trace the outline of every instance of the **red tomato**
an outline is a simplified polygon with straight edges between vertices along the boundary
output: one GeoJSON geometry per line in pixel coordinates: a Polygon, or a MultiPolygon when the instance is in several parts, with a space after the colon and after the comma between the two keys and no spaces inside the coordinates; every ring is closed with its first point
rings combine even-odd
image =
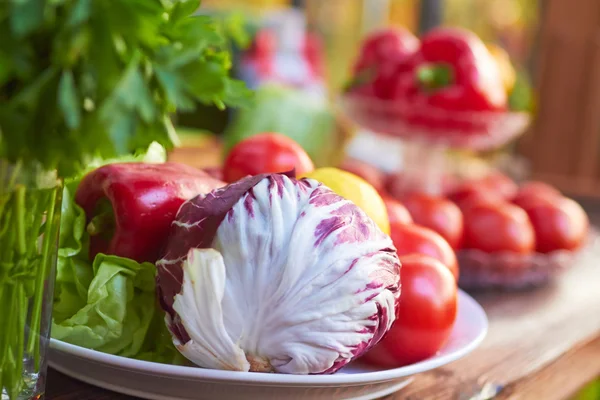
{"type": "MultiPolygon", "coordinates": [[[[386,191],[392,196],[401,199],[413,193],[423,193],[423,186],[421,181],[408,179],[404,172],[397,172],[395,173],[389,174],[386,180],[386,191]]],[[[450,175],[441,176],[440,189],[441,193],[451,193],[453,188],[456,186],[455,178],[450,175]]]]}
{"type": "Polygon", "coordinates": [[[389,221],[390,221],[390,225],[403,224],[412,224],[413,220],[408,210],[403,204],[396,200],[388,196],[383,196],[384,203],[385,203],[389,221]]]}
{"type": "Polygon", "coordinates": [[[479,191],[474,191],[467,196],[460,200],[457,205],[463,213],[473,205],[478,204],[484,202],[490,203],[499,202],[504,202],[505,200],[497,194],[493,192],[481,190],[479,191]]]}
{"type": "Polygon", "coordinates": [[[505,175],[499,172],[494,172],[487,175],[478,181],[478,182],[491,191],[497,194],[505,199],[512,199],[517,194],[518,190],[518,185],[511,179],[505,175]]]}
{"type": "Polygon", "coordinates": [[[385,181],[386,177],[384,173],[374,166],[365,162],[356,159],[348,158],[338,168],[350,172],[362,178],[372,185],[377,191],[381,193],[384,189],[385,181]]]}
{"type": "Polygon", "coordinates": [[[415,193],[402,199],[403,204],[405,205],[416,224],[422,225],[435,231],[445,238],[448,243],[455,249],[459,247],[462,239],[463,231],[463,218],[462,213],[458,206],[445,198],[419,193],[415,193]]]}
{"type": "Polygon", "coordinates": [[[483,196],[498,196],[492,192],[486,187],[476,182],[472,181],[468,181],[458,185],[455,189],[448,193],[447,197],[458,205],[460,206],[462,202],[471,197],[476,196],[482,197],[483,196]]]}
{"type": "Polygon", "coordinates": [[[447,267],[458,281],[459,269],[457,259],[453,249],[443,237],[431,229],[417,225],[409,225],[393,224],[391,227],[391,233],[390,235],[397,250],[397,254],[400,256],[417,253],[432,257],[440,261],[447,267]]]}
{"type": "Polygon", "coordinates": [[[224,178],[229,184],[249,175],[257,175],[263,173],[271,173],[291,171],[294,167],[298,176],[314,170],[313,162],[301,146],[291,139],[281,134],[273,133],[262,133],[250,137],[241,141],[232,148],[225,161],[223,172],[224,178]]]}
{"type": "Polygon", "coordinates": [[[401,275],[402,289],[399,302],[398,318],[386,336],[372,349],[361,358],[371,364],[388,368],[392,368],[419,362],[436,354],[447,341],[455,323],[457,312],[457,286],[452,276],[444,266],[437,260],[427,256],[412,254],[400,258],[401,264],[401,275]]]}
{"type": "Polygon", "coordinates": [[[488,194],[494,195],[507,200],[512,199],[516,194],[518,190],[517,184],[509,178],[498,172],[497,172],[486,175],[485,177],[476,179],[468,180],[457,186],[447,197],[458,204],[467,198],[476,195],[480,195],[484,192],[488,194]]]}
{"type": "Polygon", "coordinates": [[[403,58],[417,51],[419,44],[419,40],[412,33],[405,29],[401,28],[387,28],[373,33],[366,37],[362,44],[359,57],[354,67],[355,73],[370,67],[376,67],[392,59],[403,58]]]}
{"type": "Polygon", "coordinates": [[[553,197],[562,196],[559,190],[555,188],[550,185],[543,182],[534,181],[530,181],[525,183],[520,187],[518,192],[514,199],[513,198],[513,203],[523,208],[529,200],[535,199],[541,197],[553,197]]]}
{"type": "Polygon", "coordinates": [[[560,249],[573,250],[580,248],[586,237],[589,226],[589,221],[587,215],[581,206],[576,202],[570,199],[560,196],[530,198],[530,200],[525,206],[525,210],[529,217],[534,229],[536,237],[536,249],[538,252],[545,253],[560,249]]]}
{"type": "Polygon", "coordinates": [[[475,204],[464,210],[465,227],[464,236],[464,247],[481,250],[490,253],[502,251],[508,251],[523,254],[532,252],[535,247],[535,237],[533,228],[526,213],[520,208],[505,201],[483,201],[475,204]]]}

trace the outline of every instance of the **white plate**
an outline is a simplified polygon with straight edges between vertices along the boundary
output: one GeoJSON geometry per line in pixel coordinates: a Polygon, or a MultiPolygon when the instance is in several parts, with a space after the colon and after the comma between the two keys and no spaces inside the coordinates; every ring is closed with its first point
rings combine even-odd
{"type": "Polygon", "coordinates": [[[366,400],[379,398],[399,390],[410,383],[413,375],[436,368],[461,358],[475,349],[486,335],[488,324],[485,313],[478,303],[461,290],[459,294],[457,321],[448,342],[437,355],[422,362],[395,369],[378,369],[353,362],[333,375],[310,375],[306,376],[212,370],[147,362],[110,355],[55,340],[51,341],[49,363],[56,370],[81,381],[113,391],[153,400],[239,400],[244,399],[285,400],[366,400]]]}

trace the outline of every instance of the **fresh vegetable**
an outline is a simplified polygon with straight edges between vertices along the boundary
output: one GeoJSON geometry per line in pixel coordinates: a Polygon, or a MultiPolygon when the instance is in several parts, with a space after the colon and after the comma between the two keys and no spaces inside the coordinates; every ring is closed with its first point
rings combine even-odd
{"type": "Polygon", "coordinates": [[[358,57],[354,65],[354,76],[348,84],[346,90],[367,97],[377,97],[381,99],[389,99],[394,87],[393,82],[398,69],[402,69],[406,60],[417,51],[419,44],[418,39],[406,29],[400,28],[388,28],[372,33],[364,40],[358,57]]]}
{"type": "Polygon", "coordinates": [[[390,224],[384,201],[374,187],[361,178],[349,172],[334,168],[320,168],[303,176],[316,180],[327,186],[337,194],[351,201],[363,210],[379,227],[386,234],[390,234],[390,224]]]}
{"type": "Polygon", "coordinates": [[[513,198],[517,193],[519,189],[518,185],[509,177],[500,172],[492,172],[477,180],[475,180],[476,184],[480,185],[497,195],[504,199],[509,200],[513,198]]]}
{"type": "MultiPolygon", "coordinates": [[[[100,254],[91,263],[88,258],[89,234],[85,231],[86,219],[84,210],[76,204],[67,185],[62,200],[62,217],[60,225],[59,249],[53,308],[52,337],[76,345],[116,355],[172,364],[181,364],[184,360],[179,354],[172,343],[164,322],[164,315],[156,304],[155,283],[156,267],[150,263],[138,263],[130,259],[100,254]]],[[[76,187],[78,182],[74,181],[72,186],[76,187]]]]}
{"type": "Polygon", "coordinates": [[[576,202],[570,199],[560,196],[552,196],[532,198],[523,206],[533,226],[536,238],[536,251],[543,253],[547,253],[556,250],[575,250],[581,247],[586,239],[589,228],[589,221],[587,215],[581,206],[576,202]]]}
{"type": "Polygon", "coordinates": [[[452,202],[444,198],[421,193],[414,193],[403,198],[402,201],[408,210],[415,223],[431,229],[438,233],[455,249],[459,248],[462,240],[463,230],[463,218],[461,210],[452,202]]]}
{"type": "Polygon", "coordinates": [[[403,60],[418,50],[419,44],[418,38],[404,28],[397,27],[379,30],[366,37],[362,43],[359,56],[354,66],[354,72],[359,73],[369,69],[374,69],[375,71],[383,65],[387,63],[403,60]]]}
{"type": "Polygon", "coordinates": [[[234,182],[249,175],[256,175],[264,173],[279,173],[294,170],[299,176],[314,171],[314,165],[307,153],[293,140],[283,135],[275,133],[262,133],[245,139],[234,146],[228,154],[223,167],[223,174],[226,181],[230,183],[234,182]]]}
{"type": "Polygon", "coordinates": [[[493,192],[485,186],[475,181],[470,180],[465,182],[460,183],[447,194],[447,198],[456,204],[461,208],[464,201],[471,198],[478,197],[476,198],[491,197],[501,199],[501,198],[497,193],[493,192]]]}
{"type": "Polygon", "coordinates": [[[412,224],[413,220],[407,208],[400,202],[388,196],[384,196],[383,198],[386,208],[390,225],[391,227],[397,224],[412,224]]]}
{"type": "Polygon", "coordinates": [[[204,194],[225,184],[202,171],[186,165],[171,162],[159,164],[141,163],[116,163],[103,166],[89,173],[80,182],[75,197],[76,201],[85,211],[88,223],[87,232],[91,235],[90,244],[90,260],[94,259],[98,253],[111,254],[141,262],[155,262],[159,257],[178,209],[185,201],[200,194],[204,194]]]}
{"type": "Polygon", "coordinates": [[[400,265],[391,241],[361,209],[312,179],[295,180],[281,173],[249,177],[184,203],[178,214],[165,256],[157,265],[159,297],[175,344],[183,355],[199,366],[216,369],[304,374],[333,373],[377,343],[394,322],[400,289],[400,265]]]}
{"type": "Polygon", "coordinates": [[[497,201],[480,201],[463,210],[464,214],[464,248],[481,250],[488,253],[500,252],[504,251],[519,254],[529,254],[535,249],[535,237],[533,228],[526,213],[520,208],[507,202],[499,200],[497,201]]]}
{"type": "Polygon", "coordinates": [[[502,111],[506,109],[507,97],[501,73],[494,59],[477,35],[469,31],[456,28],[440,27],[431,30],[422,37],[420,49],[410,62],[410,67],[398,74],[396,92],[393,98],[404,99],[410,103],[430,106],[439,110],[451,112],[476,111],[502,111]]]}
{"type": "Polygon", "coordinates": [[[521,185],[516,195],[511,202],[523,208],[529,201],[537,199],[541,197],[545,198],[552,197],[561,197],[562,195],[560,191],[552,186],[546,183],[537,181],[529,181],[521,185]]]}
{"type": "Polygon", "coordinates": [[[429,256],[442,262],[450,271],[455,278],[458,279],[459,273],[459,267],[455,252],[445,239],[434,231],[423,226],[415,225],[394,224],[391,228],[391,237],[396,248],[398,256],[403,256],[416,253],[429,256]]]}
{"type": "Polygon", "coordinates": [[[517,77],[516,72],[509,55],[506,50],[499,46],[490,42],[487,46],[490,53],[498,65],[501,74],[503,85],[507,93],[511,93],[516,83],[517,77]]]}
{"type": "Polygon", "coordinates": [[[386,178],[385,173],[380,170],[376,167],[368,163],[352,158],[346,158],[339,167],[339,168],[362,178],[370,184],[381,194],[385,189],[386,178]]]}
{"type": "Polygon", "coordinates": [[[91,157],[109,158],[130,153],[157,141],[168,148],[177,142],[169,115],[175,110],[192,111],[197,102],[220,106],[245,104],[250,95],[243,83],[228,77],[231,63],[226,32],[218,21],[206,16],[192,16],[199,6],[199,1],[127,1],[113,0],[88,2],[84,0],[46,1],[25,0],[18,3],[4,2],[0,3],[0,66],[0,127],[2,134],[0,157],[15,163],[19,161],[26,165],[38,161],[46,171],[57,169],[61,177],[71,176],[88,163],[91,157]]]}
{"type": "Polygon", "coordinates": [[[371,364],[387,368],[394,368],[418,362],[435,355],[447,341],[455,323],[457,312],[457,285],[452,275],[442,263],[435,259],[424,255],[412,254],[400,258],[402,265],[401,275],[402,287],[397,320],[382,341],[361,358],[371,364]]]}
{"type": "Polygon", "coordinates": [[[489,197],[488,194],[505,200],[511,200],[516,196],[519,189],[517,184],[511,179],[505,175],[499,172],[495,172],[476,179],[469,179],[459,184],[448,194],[448,198],[460,205],[466,199],[473,196],[482,197],[489,197]]]}

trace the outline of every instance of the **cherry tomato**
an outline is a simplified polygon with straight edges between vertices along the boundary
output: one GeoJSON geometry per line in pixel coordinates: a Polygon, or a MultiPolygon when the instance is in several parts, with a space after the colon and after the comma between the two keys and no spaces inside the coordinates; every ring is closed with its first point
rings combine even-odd
{"type": "Polygon", "coordinates": [[[533,199],[541,197],[553,197],[562,196],[559,190],[546,183],[537,181],[531,181],[525,183],[520,187],[518,192],[513,200],[513,203],[521,207],[524,207],[526,203],[533,199]]]}
{"type": "Polygon", "coordinates": [[[521,208],[504,201],[481,201],[464,210],[465,227],[464,236],[464,248],[478,249],[490,253],[504,251],[508,251],[521,254],[531,253],[535,247],[535,237],[533,228],[526,213],[521,208]]]}
{"type": "Polygon", "coordinates": [[[364,355],[362,359],[371,364],[388,368],[398,367],[418,362],[435,355],[448,340],[456,320],[457,310],[457,286],[452,276],[444,265],[434,258],[417,254],[400,257],[402,289],[399,302],[398,317],[391,329],[381,341],[364,355]]]}
{"type": "Polygon", "coordinates": [[[291,171],[294,167],[298,177],[315,169],[313,163],[301,146],[291,139],[283,135],[275,133],[263,133],[252,136],[241,141],[233,147],[226,158],[223,170],[224,179],[230,183],[249,175],[257,175],[263,173],[271,173],[291,171]]]}
{"type": "Polygon", "coordinates": [[[390,236],[397,250],[397,254],[401,256],[414,253],[426,255],[434,258],[442,262],[450,271],[458,281],[459,269],[455,252],[445,239],[440,235],[431,229],[417,225],[409,225],[393,224],[391,227],[391,232],[390,236]]]}
{"type": "Polygon", "coordinates": [[[384,189],[385,181],[386,177],[384,173],[374,166],[365,162],[356,159],[348,158],[340,165],[339,168],[348,172],[350,172],[362,178],[372,185],[377,191],[381,193],[384,189]]]}
{"type": "Polygon", "coordinates": [[[462,239],[463,231],[463,218],[462,213],[458,206],[447,199],[441,197],[433,196],[421,193],[415,193],[401,199],[406,208],[407,208],[415,223],[424,226],[433,230],[440,234],[455,249],[459,248],[462,239]]]}
{"type": "Polygon", "coordinates": [[[392,59],[403,58],[417,51],[419,44],[419,40],[412,33],[405,29],[401,28],[386,28],[373,33],[365,38],[361,47],[360,54],[354,68],[354,72],[359,72],[367,68],[376,67],[392,59]]]}
{"type": "Polygon", "coordinates": [[[545,253],[560,249],[571,250],[575,250],[582,245],[586,237],[589,226],[589,221],[587,215],[581,206],[576,202],[570,199],[560,196],[543,197],[531,198],[524,207],[529,217],[534,229],[536,237],[536,249],[538,252],[545,253]]]}
{"type": "Polygon", "coordinates": [[[385,203],[390,223],[390,225],[401,224],[413,224],[413,220],[409,212],[405,206],[400,202],[388,196],[382,196],[385,203]]]}

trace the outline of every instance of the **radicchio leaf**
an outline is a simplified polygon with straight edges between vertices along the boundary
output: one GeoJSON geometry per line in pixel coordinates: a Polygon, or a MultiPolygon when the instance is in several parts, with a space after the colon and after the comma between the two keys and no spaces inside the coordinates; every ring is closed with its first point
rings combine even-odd
{"type": "Polygon", "coordinates": [[[284,174],[267,174],[247,178],[186,202],[179,210],[165,255],[158,263],[158,287],[161,303],[167,313],[166,320],[179,350],[195,364],[208,368],[302,374],[332,373],[376,344],[389,329],[394,321],[400,289],[400,264],[392,242],[361,209],[316,181],[308,179],[295,180],[284,174]]]}

